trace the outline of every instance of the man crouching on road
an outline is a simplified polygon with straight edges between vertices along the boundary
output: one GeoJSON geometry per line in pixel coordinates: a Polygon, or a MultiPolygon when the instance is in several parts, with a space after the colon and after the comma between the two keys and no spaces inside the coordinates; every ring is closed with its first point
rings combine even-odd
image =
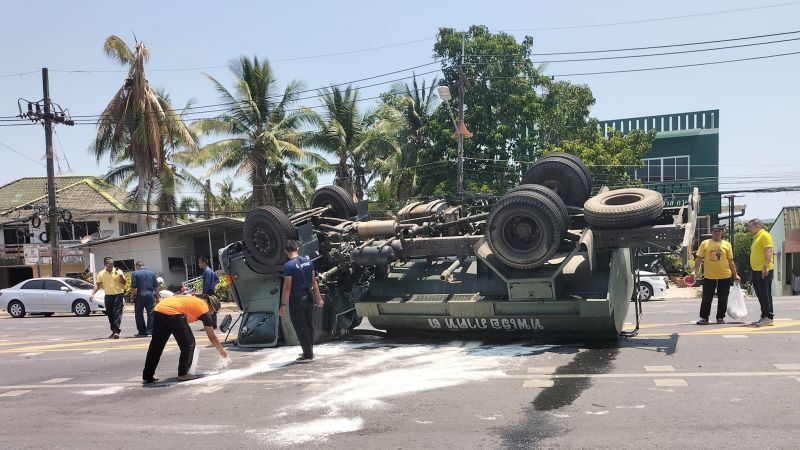
{"type": "Polygon", "coordinates": [[[191,295],[180,295],[164,298],[154,307],[153,322],[153,335],[149,347],[143,372],[143,383],[151,383],[158,380],[154,376],[156,368],[170,335],[174,337],[180,349],[178,372],[178,381],[185,381],[193,378],[188,372],[192,364],[195,347],[195,339],[189,324],[197,320],[201,320],[209,340],[223,358],[227,358],[228,354],[221,345],[214,331],[212,313],[218,310],[220,306],[218,300],[213,304],[206,300],[191,295]]]}

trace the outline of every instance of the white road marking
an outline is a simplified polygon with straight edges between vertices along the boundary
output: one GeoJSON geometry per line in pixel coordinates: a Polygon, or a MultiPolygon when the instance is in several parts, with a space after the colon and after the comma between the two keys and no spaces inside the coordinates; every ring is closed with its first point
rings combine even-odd
{"type": "Polygon", "coordinates": [[[108,350],[93,350],[95,351],[91,351],[83,353],[85,355],[92,355],[105,353],[108,350]]]}
{"type": "Polygon", "coordinates": [[[33,356],[40,355],[44,352],[33,352],[29,353],[25,353],[18,355],[21,357],[28,357],[33,356]]]}
{"type": "Polygon", "coordinates": [[[61,337],[59,338],[51,338],[47,340],[49,341],[60,341],[66,339],[61,337]]]}
{"type": "Polygon", "coordinates": [[[550,374],[555,372],[556,368],[554,367],[529,367],[527,370],[528,373],[539,373],[550,374]]]}
{"type": "Polygon", "coordinates": [[[645,371],[650,372],[674,372],[675,368],[671,365],[660,365],[658,366],[644,366],[645,371]]]}
{"type": "Polygon", "coordinates": [[[539,379],[578,378],[589,378],[593,379],[610,378],[659,378],[664,376],[685,378],[696,377],[749,377],[800,376],[800,371],[787,372],[771,371],[760,371],[756,372],[701,372],[693,373],[689,372],[681,373],[676,372],[664,373],[620,373],[598,374],[560,374],[538,375],[533,374],[527,375],[517,375],[507,374],[504,378],[539,379]]]}
{"type": "Polygon", "coordinates": [[[653,379],[655,385],[659,387],[684,387],[689,385],[685,380],[681,379],[653,379]]]}
{"type": "Polygon", "coordinates": [[[11,390],[13,391],[9,391],[2,394],[0,394],[0,397],[16,397],[32,391],[30,390],[11,390]]]}
{"type": "Polygon", "coordinates": [[[723,334],[722,337],[728,339],[735,339],[748,338],[748,336],[743,334],[723,334]]]}
{"type": "Polygon", "coordinates": [[[800,370],[800,364],[773,364],[773,366],[780,370],[800,370]]]}
{"type": "Polygon", "coordinates": [[[74,378],[55,378],[53,379],[52,379],[42,382],[44,384],[59,384],[70,380],[74,378]]]}
{"type": "Polygon", "coordinates": [[[532,379],[528,380],[524,380],[523,387],[530,388],[545,388],[554,386],[554,380],[538,379],[532,379]]]}
{"type": "Polygon", "coordinates": [[[206,394],[208,394],[216,392],[223,389],[224,387],[225,386],[217,385],[214,385],[201,389],[199,393],[206,394]]]}
{"type": "Polygon", "coordinates": [[[133,377],[129,379],[126,380],[126,382],[135,382],[139,381],[140,382],[142,381],[142,377],[140,376],[136,377],[133,377]]]}

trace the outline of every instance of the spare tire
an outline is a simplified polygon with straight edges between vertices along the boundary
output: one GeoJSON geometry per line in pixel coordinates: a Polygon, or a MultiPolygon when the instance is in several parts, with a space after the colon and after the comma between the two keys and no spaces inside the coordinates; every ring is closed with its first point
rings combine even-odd
{"type": "Polygon", "coordinates": [[[563,237],[565,225],[557,208],[546,196],[540,193],[522,190],[505,196],[492,208],[487,219],[486,239],[489,246],[499,260],[510,267],[521,269],[530,269],[540,266],[549,260],[557,250],[563,237]]]}
{"type": "Polygon", "coordinates": [[[658,192],[652,190],[640,188],[625,188],[605,192],[590,198],[584,205],[584,215],[586,222],[593,226],[605,228],[622,228],[640,225],[652,221],[660,215],[665,205],[662,195],[658,192]]]}
{"type": "Polygon", "coordinates": [[[312,208],[331,206],[331,208],[325,216],[343,219],[349,219],[357,214],[356,207],[351,194],[341,187],[332,185],[318,188],[314,193],[312,197],[311,204],[312,208]]]}
{"type": "Polygon", "coordinates": [[[588,186],[590,193],[593,187],[593,178],[587,166],[580,157],[569,153],[563,152],[554,152],[543,156],[540,160],[552,158],[562,158],[573,162],[578,165],[584,174],[588,181],[588,186]]]}
{"type": "Polygon", "coordinates": [[[556,192],[568,206],[581,206],[590,197],[590,188],[589,181],[581,168],[574,162],[563,158],[539,159],[528,170],[522,178],[522,184],[540,184],[556,192]]]}
{"type": "Polygon", "coordinates": [[[534,184],[522,184],[513,188],[506,192],[503,197],[505,197],[513,193],[522,191],[535,192],[541,193],[554,203],[561,216],[565,227],[567,227],[570,223],[570,219],[568,210],[563,200],[552,190],[540,185],[534,184]]]}
{"type": "Polygon", "coordinates": [[[295,227],[291,225],[289,219],[284,212],[273,206],[252,209],[245,220],[244,233],[245,246],[252,258],[262,265],[276,265],[285,261],[284,245],[287,240],[297,239],[297,232],[295,227]]]}

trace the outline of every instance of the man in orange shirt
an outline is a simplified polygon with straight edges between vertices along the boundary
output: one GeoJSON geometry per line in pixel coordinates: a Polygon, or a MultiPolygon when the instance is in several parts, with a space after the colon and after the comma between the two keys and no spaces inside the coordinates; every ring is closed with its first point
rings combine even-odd
{"type": "Polygon", "coordinates": [[[143,375],[143,383],[151,383],[158,380],[153,376],[164,348],[171,334],[174,337],[180,349],[178,372],[178,381],[185,381],[193,378],[188,372],[191,366],[195,348],[195,339],[189,324],[197,320],[201,320],[209,340],[215,347],[223,358],[227,358],[228,354],[223,348],[214,332],[212,312],[219,309],[219,303],[212,305],[206,300],[190,295],[178,295],[163,299],[154,307],[153,322],[153,335],[148,350],[143,375]]]}

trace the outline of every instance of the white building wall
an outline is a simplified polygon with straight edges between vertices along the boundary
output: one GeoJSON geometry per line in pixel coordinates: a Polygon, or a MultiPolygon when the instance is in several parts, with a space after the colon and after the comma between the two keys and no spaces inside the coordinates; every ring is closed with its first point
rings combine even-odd
{"type": "MultiPolygon", "coordinates": [[[[161,273],[167,285],[177,285],[187,279],[186,268],[182,268],[170,269],[168,258],[180,258],[182,261],[188,255],[192,254],[192,238],[179,235],[165,234],[160,237],[161,257],[161,261],[160,265],[162,269],[161,273]]],[[[191,261],[184,261],[184,265],[193,263],[191,261]]]]}
{"type": "Polygon", "coordinates": [[[791,278],[787,278],[786,269],[786,260],[784,248],[785,246],[785,215],[783,209],[769,231],[773,239],[773,261],[774,267],[772,287],[773,296],[791,295],[791,286],[786,283],[791,278]]]}
{"type": "Polygon", "coordinates": [[[88,265],[89,257],[89,253],[94,253],[98,271],[102,266],[102,259],[108,256],[117,260],[131,259],[135,261],[143,261],[147,267],[157,273],[161,272],[161,250],[158,234],[154,234],[113,242],[101,243],[85,248],[85,255],[84,259],[88,265]]]}

